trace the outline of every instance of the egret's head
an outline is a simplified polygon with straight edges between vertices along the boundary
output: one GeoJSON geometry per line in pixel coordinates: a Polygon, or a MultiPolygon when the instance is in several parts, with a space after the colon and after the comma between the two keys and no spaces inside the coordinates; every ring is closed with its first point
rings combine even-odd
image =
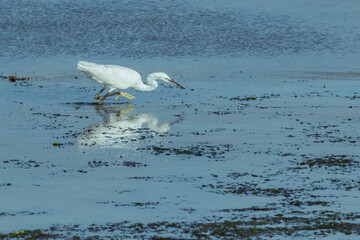
{"type": "Polygon", "coordinates": [[[166,82],[172,83],[178,86],[183,89],[186,89],[178,83],[173,80],[165,73],[161,72],[162,73],[157,73],[157,75],[158,79],[166,82]]]}

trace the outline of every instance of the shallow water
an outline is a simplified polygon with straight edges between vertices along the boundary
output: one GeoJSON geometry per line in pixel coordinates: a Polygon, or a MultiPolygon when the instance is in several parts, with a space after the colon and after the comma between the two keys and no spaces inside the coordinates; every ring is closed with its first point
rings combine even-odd
{"type": "Polygon", "coordinates": [[[5,57],[59,56],[60,55],[89,57],[98,56],[115,56],[119,58],[177,57],[182,56],[216,56],[220,55],[243,56],[253,55],[268,56],[286,55],[293,53],[336,52],[343,54],[358,52],[359,28],[359,1],[333,1],[329,3],[313,3],[309,1],[300,1],[296,3],[281,1],[248,3],[244,1],[233,3],[226,1],[172,1],[148,1],[140,4],[135,1],[75,1],[56,0],[52,1],[4,1],[0,13],[1,17],[0,56],[5,57]]]}
{"type": "MultiPolygon", "coordinates": [[[[140,4],[134,1],[54,1],[5,1],[0,11],[0,75],[26,77],[31,80],[11,82],[6,78],[0,78],[0,133],[0,234],[6,234],[15,231],[41,229],[46,232],[84,237],[98,235],[104,238],[112,236],[147,238],[154,236],[197,238],[199,230],[195,223],[220,223],[231,220],[240,229],[255,228],[253,234],[240,236],[268,239],[270,235],[280,237],[314,238],[319,234],[335,239],[355,239],[359,231],[359,133],[359,24],[359,1],[334,1],[327,3],[272,1],[239,2],[221,1],[150,1],[140,4]],[[185,87],[185,91],[162,83],[154,92],[143,93],[129,90],[137,99],[128,103],[125,99],[107,100],[103,106],[98,106],[92,97],[102,88],[75,69],[78,59],[129,66],[144,74],[154,71],[164,71],[185,87]],[[131,224],[160,223],[159,228],[145,227],[134,232],[131,224]],[[177,228],[173,226],[161,230],[166,224],[183,222],[187,227],[177,228]],[[259,227],[267,229],[267,233],[255,233],[259,227]],[[286,228],[275,230],[279,225],[286,228]]],[[[220,230],[213,226],[203,233],[211,238],[223,237],[223,229],[239,237],[226,226],[220,230]]]]}

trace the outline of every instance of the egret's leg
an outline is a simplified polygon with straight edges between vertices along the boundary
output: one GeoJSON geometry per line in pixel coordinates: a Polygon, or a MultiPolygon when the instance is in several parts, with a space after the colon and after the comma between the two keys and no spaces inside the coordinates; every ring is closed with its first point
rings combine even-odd
{"type": "Polygon", "coordinates": [[[102,97],[99,98],[101,99],[98,104],[101,104],[99,105],[103,104],[104,100],[108,97],[113,95],[115,94],[109,93],[108,93],[102,97]]]}
{"type": "MultiPolygon", "coordinates": [[[[116,95],[118,95],[115,99],[115,101],[118,97],[122,96],[127,98],[131,100],[135,99],[136,98],[132,95],[127,93],[121,92],[119,92],[111,93],[110,92],[108,93],[102,97],[98,97],[98,99],[102,99],[99,102],[99,104],[102,104],[104,100],[108,97],[116,95]]],[[[100,93],[99,94],[104,90],[102,89],[100,93]]]]}
{"type": "Polygon", "coordinates": [[[123,96],[132,100],[133,99],[135,99],[135,97],[129,94],[121,92],[117,92],[113,93],[110,92],[108,93],[102,97],[98,98],[102,100],[99,101],[99,104],[102,104],[104,100],[108,97],[116,95],[119,95],[114,99],[116,100],[119,96],[123,96]]]}
{"type": "Polygon", "coordinates": [[[105,90],[107,86],[104,86],[94,97],[95,100],[98,100],[102,98],[103,97],[99,97],[100,94],[105,90]]]}
{"type": "Polygon", "coordinates": [[[117,96],[116,97],[114,100],[118,100],[116,99],[119,98],[121,96],[122,96],[131,100],[135,99],[136,98],[132,95],[124,92],[118,92],[119,95],[117,96]]]}

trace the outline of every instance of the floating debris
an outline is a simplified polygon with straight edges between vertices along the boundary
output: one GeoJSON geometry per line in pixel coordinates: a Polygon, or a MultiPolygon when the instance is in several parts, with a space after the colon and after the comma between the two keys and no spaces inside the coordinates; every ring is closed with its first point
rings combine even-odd
{"type": "Polygon", "coordinates": [[[30,80],[30,77],[18,77],[14,75],[10,75],[12,76],[0,76],[2,78],[7,79],[11,82],[21,81],[30,80]]]}

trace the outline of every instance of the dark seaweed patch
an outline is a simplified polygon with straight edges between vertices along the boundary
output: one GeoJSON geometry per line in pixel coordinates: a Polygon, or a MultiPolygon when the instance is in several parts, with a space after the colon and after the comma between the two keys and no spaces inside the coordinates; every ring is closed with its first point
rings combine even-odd
{"type": "Polygon", "coordinates": [[[0,212],[0,217],[5,216],[25,216],[40,215],[47,214],[47,212],[37,212],[25,211],[22,211],[18,212],[0,212]]]}
{"type": "Polygon", "coordinates": [[[249,208],[233,209],[224,209],[220,211],[225,212],[250,212],[254,211],[257,212],[272,211],[276,210],[276,208],[272,208],[256,207],[251,207],[249,208]]]}
{"type": "Polygon", "coordinates": [[[261,101],[265,99],[268,99],[280,97],[280,94],[271,94],[270,95],[256,96],[242,97],[238,96],[236,97],[232,97],[231,96],[230,101],[252,101],[257,100],[261,101]]]}
{"type": "MultiPolygon", "coordinates": [[[[319,216],[314,218],[303,216],[304,217],[285,216],[282,214],[277,214],[248,218],[240,214],[236,219],[231,221],[217,220],[209,221],[205,219],[198,222],[154,222],[146,224],[140,223],[131,223],[126,221],[117,223],[109,223],[105,225],[99,225],[93,224],[83,227],[76,225],[61,226],[57,225],[44,230],[21,230],[7,234],[1,234],[0,239],[17,239],[21,238],[26,239],[80,239],[85,232],[89,239],[112,239],[116,236],[120,236],[124,239],[212,239],[268,239],[275,236],[298,237],[302,238],[317,237],[323,238],[332,234],[341,233],[344,235],[356,235],[360,234],[360,224],[353,222],[360,218],[360,216],[355,214],[345,214],[329,212],[323,212],[319,216]]],[[[140,203],[139,206],[148,206],[153,204],[140,203]]],[[[134,202],[133,207],[139,204],[134,202]]]]}
{"type": "Polygon", "coordinates": [[[124,203],[113,201],[107,201],[103,202],[98,202],[95,204],[103,204],[105,205],[110,204],[114,206],[115,207],[139,207],[143,209],[145,208],[149,208],[154,209],[155,207],[156,206],[160,204],[160,202],[138,202],[124,203]]]}
{"type": "Polygon", "coordinates": [[[18,77],[14,75],[9,75],[11,76],[0,76],[0,78],[8,79],[10,81],[8,82],[12,82],[21,81],[30,80],[30,77],[18,77]]]}
{"type": "Polygon", "coordinates": [[[323,166],[330,167],[346,167],[350,166],[359,165],[359,161],[354,160],[350,157],[346,155],[330,155],[328,156],[321,157],[310,159],[304,159],[306,160],[298,164],[300,164],[301,165],[307,165],[310,167],[316,166],[319,167],[325,167],[323,166]]]}
{"type": "Polygon", "coordinates": [[[4,168],[12,166],[15,166],[26,169],[32,168],[36,168],[41,166],[43,164],[42,162],[38,162],[33,160],[27,160],[29,161],[16,159],[12,159],[10,160],[5,160],[2,162],[4,166],[4,168]]]}
{"type": "Polygon", "coordinates": [[[57,142],[53,142],[53,146],[58,147],[60,147],[64,144],[57,142]]]}
{"type": "Polygon", "coordinates": [[[2,183],[4,184],[0,184],[0,188],[2,186],[6,186],[9,187],[13,185],[10,183],[2,183]]]}
{"type": "Polygon", "coordinates": [[[121,163],[123,164],[121,165],[128,167],[145,167],[148,165],[146,164],[145,164],[133,161],[125,161],[121,163]]]}
{"type": "Polygon", "coordinates": [[[208,189],[213,192],[215,192],[221,194],[228,194],[247,195],[268,196],[268,197],[273,196],[282,196],[287,197],[296,196],[295,194],[303,191],[303,189],[299,189],[293,190],[295,189],[277,188],[263,188],[257,187],[257,184],[253,183],[220,183],[220,182],[216,184],[203,184],[200,189],[208,189]]]}
{"type": "Polygon", "coordinates": [[[139,162],[131,161],[123,161],[121,162],[116,160],[111,162],[99,160],[88,161],[88,167],[93,168],[103,167],[116,166],[136,167],[145,167],[148,165],[139,162]]]}
{"type": "MultiPolygon", "coordinates": [[[[313,124],[309,123],[307,124],[311,127],[307,129],[303,129],[303,131],[306,135],[306,136],[310,138],[314,138],[313,142],[316,143],[322,143],[326,142],[335,143],[343,143],[358,144],[360,141],[360,137],[358,136],[354,136],[340,135],[341,133],[340,126],[338,125],[327,125],[321,124],[317,126],[310,126],[313,124]]],[[[347,117],[346,121],[351,121],[354,119],[348,118],[347,117]]],[[[302,121],[301,124],[303,124],[302,121]]]]}
{"type": "Polygon", "coordinates": [[[187,146],[176,148],[171,148],[159,146],[151,146],[145,149],[146,150],[151,151],[153,154],[158,155],[164,154],[165,155],[183,155],[189,157],[196,156],[194,157],[199,157],[203,156],[212,159],[216,158],[223,155],[227,152],[229,152],[233,150],[233,145],[231,144],[225,144],[213,145],[201,144],[203,145],[193,146],[187,146]]]}

